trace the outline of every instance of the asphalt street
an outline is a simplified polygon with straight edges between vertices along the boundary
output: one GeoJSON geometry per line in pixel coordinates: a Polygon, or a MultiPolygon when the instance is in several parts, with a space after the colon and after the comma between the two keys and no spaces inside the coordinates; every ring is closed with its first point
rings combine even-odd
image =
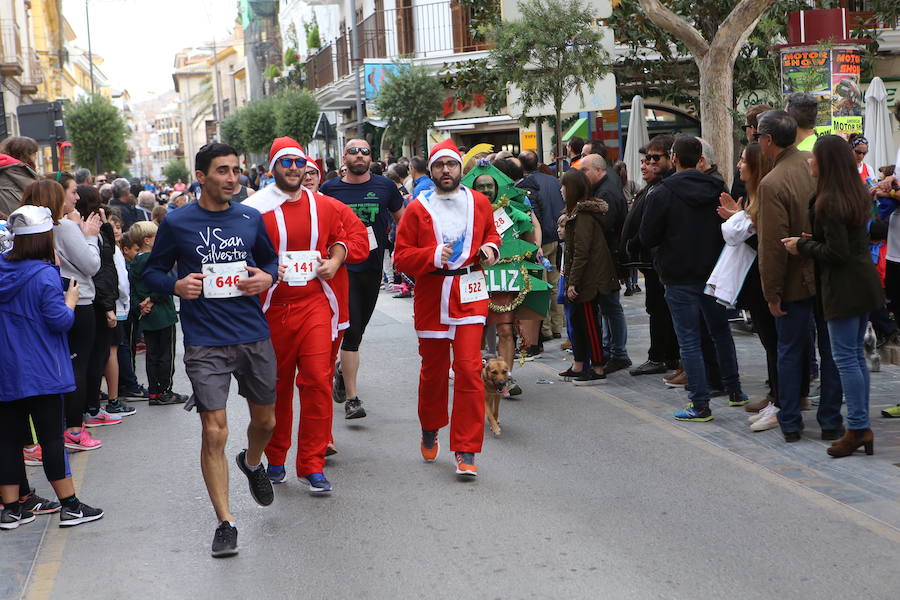
{"type": "MultiPolygon", "coordinates": [[[[342,407],[335,405],[334,437],[340,453],[329,459],[326,473],[335,487],[330,497],[310,497],[293,477],[277,488],[275,504],[264,509],[252,501],[242,474],[231,468],[231,498],[239,532],[240,555],[229,559],[211,559],[209,548],[216,523],[199,470],[200,419],[178,406],[154,407],[135,402],[138,412],[121,425],[94,429],[104,448],[71,456],[80,498],[107,511],[103,520],[67,530],[58,529],[55,515],[0,536],[0,557],[6,566],[0,597],[120,599],[291,598],[473,598],[743,599],[844,597],[893,600],[900,594],[900,472],[888,457],[896,456],[900,420],[877,424],[875,457],[827,458],[811,413],[807,413],[807,438],[787,447],[776,431],[750,435],[743,410],[714,403],[714,422],[677,424],[669,416],[686,399],[683,391],[665,390],[659,376],[633,378],[621,371],[599,386],[580,389],[555,377],[568,358],[556,342],[548,343],[544,358],[514,368],[524,396],[502,403],[500,438],[487,433],[476,481],[458,481],[450,452],[444,451],[435,465],[420,460],[416,397],[419,362],[409,300],[395,300],[384,292],[362,346],[360,393],[370,416],[345,422],[342,407]]],[[[759,344],[752,336],[735,336],[748,391],[759,393],[764,375],[759,344]]],[[[648,342],[642,295],[627,300],[632,360],[643,362],[648,342]]],[[[233,385],[229,408],[229,462],[245,444],[246,406],[233,385]]],[[[873,420],[882,406],[894,405],[900,368],[886,367],[873,377],[873,420]]],[[[179,351],[176,391],[189,393],[179,351]]],[[[48,491],[40,469],[28,469],[36,484],[48,491]]]]}

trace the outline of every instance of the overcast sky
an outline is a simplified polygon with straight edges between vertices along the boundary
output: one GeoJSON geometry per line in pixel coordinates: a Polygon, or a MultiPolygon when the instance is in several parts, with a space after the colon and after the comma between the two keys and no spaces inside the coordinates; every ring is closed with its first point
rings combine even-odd
{"type": "MultiPolygon", "coordinates": [[[[175,54],[183,48],[207,43],[215,36],[217,40],[223,40],[232,29],[237,15],[237,0],[88,0],[90,9],[91,40],[92,50],[103,57],[104,62],[101,68],[113,88],[129,90],[133,102],[139,102],[174,88],[172,75],[175,54]]],[[[63,13],[77,35],[76,45],[87,50],[87,33],[85,9],[85,0],[63,0],[63,13]]]]}

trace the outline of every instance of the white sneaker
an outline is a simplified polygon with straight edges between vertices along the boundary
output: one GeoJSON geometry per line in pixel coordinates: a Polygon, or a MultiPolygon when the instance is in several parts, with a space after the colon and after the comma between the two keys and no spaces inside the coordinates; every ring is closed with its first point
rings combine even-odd
{"type": "Polygon", "coordinates": [[[752,431],[757,432],[775,428],[779,426],[777,415],[779,409],[770,403],[761,413],[761,417],[756,422],[752,423],[750,427],[752,431]]]}
{"type": "Polygon", "coordinates": [[[763,409],[756,413],[752,414],[748,417],[748,422],[752,424],[753,423],[758,421],[763,415],[766,410],[774,404],[770,402],[763,409]]]}

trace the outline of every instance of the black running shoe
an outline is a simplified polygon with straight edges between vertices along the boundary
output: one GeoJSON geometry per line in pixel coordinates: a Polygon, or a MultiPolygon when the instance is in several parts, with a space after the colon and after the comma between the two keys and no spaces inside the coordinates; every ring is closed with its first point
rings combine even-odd
{"type": "Polygon", "coordinates": [[[124,400],[117,398],[106,403],[105,409],[108,413],[120,416],[128,416],[133,414],[137,411],[135,408],[130,406],[124,400]]]}
{"type": "Polygon", "coordinates": [[[104,516],[102,509],[91,507],[79,501],[78,508],[74,510],[63,508],[60,513],[60,527],[67,527],[76,526],[88,522],[98,520],[104,516]]]}
{"type": "Polygon", "coordinates": [[[333,382],[332,397],[335,403],[341,404],[347,401],[345,385],[340,363],[338,362],[335,368],[335,373],[333,382]]]}
{"type": "Polygon", "coordinates": [[[121,397],[134,399],[139,400],[149,400],[149,392],[147,388],[142,385],[138,385],[138,387],[134,389],[120,389],[118,395],[121,399],[121,397]]]}
{"type": "Polygon", "coordinates": [[[163,397],[170,399],[173,403],[184,404],[188,399],[187,395],[177,393],[170,390],[163,393],[163,397]]]}
{"type": "Polygon", "coordinates": [[[256,502],[263,506],[271,505],[274,499],[274,493],[272,483],[267,474],[266,470],[261,463],[255,468],[251,468],[246,465],[246,449],[240,452],[236,457],[236,461],[239,468],[247,477],[251,494],[256,502]]]}
{"type": "Polygon", "coordinates": [[[29,523],[35,520],[35,515],[31,512],[18,507],[16,512],[9,508],[4,508],[0,514],[0,529],[9,530],[14,529],[22,525],[29,523]]]}
{"type": "Polygon", "coordinates": [[[216,558],[229,557],[238,554],[237,539],[238,533],[237,528],[231,525],[225,520],[217,527],[212,544],[211,555],[216,558]]]}
{"type": "Polygon", "coordinates": [[[608,375],[614,372],[631,367],[633,362],[629,359],[615,358],[610,358],[606,363],[604,367],[604,373],[608,375]]]}
{"type": "Polygon", "coordinates": [[[362,402],[356,397],[352,398],[347,398],[345,405],[345,419],[356,419],[366,417],[366,411],[362,406],[362,402]]]}
{"type": "Polygon", "coordinates": [[[61,507],[59,502],[44,498],[36,494],[34,488],[32,488],[29,495],[24,501],[20,501],[20,506],[23,511],[27,511],[36,514],[47,514],[59,512],[61,507]]]}

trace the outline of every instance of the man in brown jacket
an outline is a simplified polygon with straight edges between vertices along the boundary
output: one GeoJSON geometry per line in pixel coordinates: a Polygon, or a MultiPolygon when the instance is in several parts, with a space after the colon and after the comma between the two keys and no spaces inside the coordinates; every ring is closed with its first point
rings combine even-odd
{"type": "MultiPolygon", "coordinates": [[[[783,110],[772,110],[761,114],[755,136],[765,154],[774,161],[774,166],[759,184],[758,248],[760,272],[763,294],[775,319],[778,342],[777,370],[778,374],[777,397],[781,408],[777,418],[787,443],[800,440],[803,424],[800,398],[808,393],[810,362],[810,324],[813,319],[816,289],[813,261],[788,254],[780,240],[789,237],[798,237],[810,232],[809,205],[816,192],[816,182],[808,171],[807,159],[811,154],[796,149],[797,122],[783,110]]],[[[830,351],[823,351],[823,343],[827,345],[827,334],[823,341],[820,332],[821,375],[822,393],[818,415],[824,438],[841,429],[840,405],[841,399],[840,385],[830,351]]]]}

